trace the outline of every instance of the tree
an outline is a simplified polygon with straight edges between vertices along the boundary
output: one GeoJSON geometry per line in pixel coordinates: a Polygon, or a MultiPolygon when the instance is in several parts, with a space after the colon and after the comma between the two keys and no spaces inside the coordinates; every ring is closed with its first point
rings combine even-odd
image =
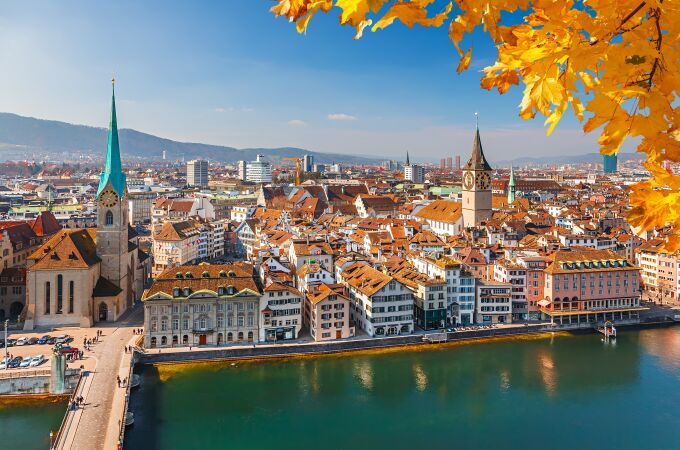
{"type": "Polygon", "coordinates": [[[480,26],[491,37],[498,51],[496,63],[482,70],[481,87],[504,94],[511,86],[523,84],[523,96],[519,114],[525,121],[539,113],[545,117],[548,136],[569,108],[582,124],[586,134],[598,130],[601,154],[616,154],[627,137],[640,137],[638,151],[646,154],[645,165],[651,174],[651,178],[632,187],[630,195],[631,209],[628,214],[628,222],[644,231],[671,226],[672,232],[665,247],[669,251],[680,248],[680,178],[662,167],[664,161],[680,162],[680,114],[678,96],[680,89],[680,0],[455,0],[446,4],[442,10],[432,12],[434,0],[278,0],[271,10],[278,16],[284,16],[295,22],[300,33],[305,32],[313,16],[318,12],[329,13],[334,7],[340,11],[340,24],[356,28],[355,40],[361,38],[365,30],[378,31],[398,20],[409,27],[449,25],[449,36],[460,56],[458,73],[469,68],[473,47],[463,47],[464,38],[480,26]]]}

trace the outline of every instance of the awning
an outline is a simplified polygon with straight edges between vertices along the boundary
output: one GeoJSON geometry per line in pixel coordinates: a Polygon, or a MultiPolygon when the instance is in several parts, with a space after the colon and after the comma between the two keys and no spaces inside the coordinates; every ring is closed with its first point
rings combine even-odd
{"type": "Polygon", "coordinates": [[[538,305],[543,307],[547,306],[552,303],[550,300],[544,299],[539,301],[538,300],[538,305]]]}

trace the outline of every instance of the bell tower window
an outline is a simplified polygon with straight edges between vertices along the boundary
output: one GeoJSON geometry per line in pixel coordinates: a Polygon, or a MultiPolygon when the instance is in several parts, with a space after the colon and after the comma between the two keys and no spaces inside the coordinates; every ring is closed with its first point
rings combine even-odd
{"type": "Polygon", "coordinates": [[[108,226],[112,226],[113,224],[113,214],[110,210],[106,212],[105,219],[105,225],[108,226]]]}

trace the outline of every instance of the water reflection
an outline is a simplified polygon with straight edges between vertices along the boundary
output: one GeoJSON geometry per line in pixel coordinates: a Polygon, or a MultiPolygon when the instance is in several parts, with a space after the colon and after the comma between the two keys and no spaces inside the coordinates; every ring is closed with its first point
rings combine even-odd
{"type": "Polygon", "coordinates": [[[415,363],[413,366],[413,372],[415,381],[416,389],[421,392],[427,390],[428,378],[424,370],[420,363],[415,363]]]}
{"type": "MultiPolygon", "coordinates": [[[[351,355],[247,364],[231,367],[189,370],[160,384],[157,371],[144,369],[143,387],[132,396],[131,407],[138,421],[130,434],[130,448],[209,448],[215,437],[230,434],[229,448],[295,448],[316,446],[320,437],[309,430],[324,430],[323,442],[330,443],[328,449],[345,448],[359,441],[362,448],[412,448],[425,442],[448,449],[455,440],[458,448],[524,448],[504,441],[494,441],[494,434],[508,436],[532,422],[532,435],[555,429],[550,417],[560,416],[566,431],[597,422],[608,436],[615,435],[621,424],[606,429],[607,422],[616,417],[618,422],[640,416],[626,411],[629,403],[644,403],[647,398],[633,395],[641,384],[641,364],[655,358],[643,358],[645,352],[656,356],[677,370],[680,365],[680,330],[675,329],[671,335],[646,336],[646,332],[620,332],[617,346],[604,345],[597,334],[528,340],[502,341],[453,347],[425,347],[421,351],[370,355],[351,355]],[[586,416],[605,402],[622,402],[621,410],[609,415],[586,416]],[[497,433],[486,433],[489,422],[500,428],[497,433]],[[671,356],[664,355],[665,347],[672,347],[671,356]],[[267,423],[267,433],[262,433],[262,423],[267,423]]],[[[552,443],[579,443],[561,436],[561,441],[551,434],[540,437],[552,443]]]]}
{"type": "Polygon", "coordinates": [[[675,369],[680,367],[680,333],[678,333],[676,327],[669,327],[669,328],[649,330],[643,330],[639,333],[640,341],[646,352],[658,358],[666,369],[675,369]]]}

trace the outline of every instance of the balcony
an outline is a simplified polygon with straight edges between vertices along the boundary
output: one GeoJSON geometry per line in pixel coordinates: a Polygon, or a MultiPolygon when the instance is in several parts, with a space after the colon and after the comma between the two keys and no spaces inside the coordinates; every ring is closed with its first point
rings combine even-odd
{"type": "Polygon", "coordinates": [[[210,327],[202,328],[198,327],[200,328],[193,328],[192,331],[195,334],[202,334],[211,333],[215,331],[214,328],[210,327]]]}

